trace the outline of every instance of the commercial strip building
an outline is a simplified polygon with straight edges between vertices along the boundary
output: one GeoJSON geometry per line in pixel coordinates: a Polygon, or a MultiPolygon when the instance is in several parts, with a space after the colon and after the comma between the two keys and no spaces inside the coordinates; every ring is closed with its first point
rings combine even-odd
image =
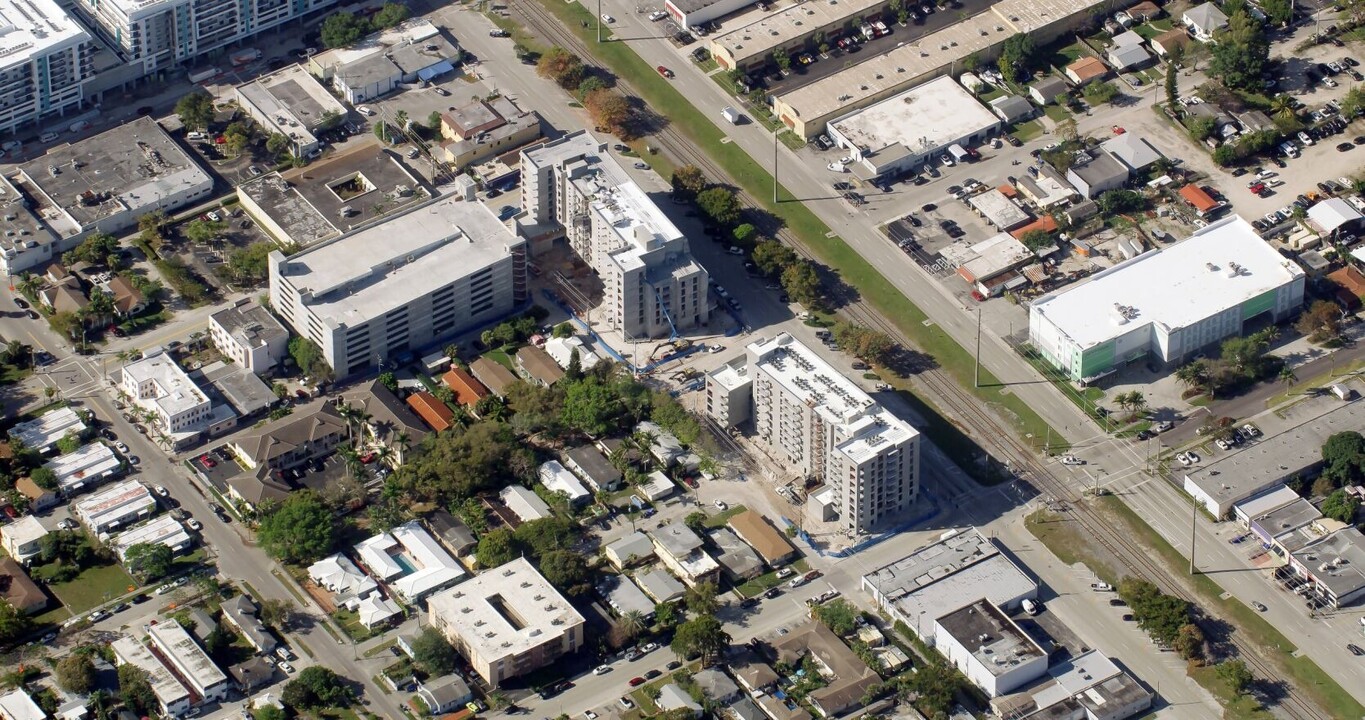
{"type": "MultiPolygon", "coordinates": [[[[1095,0],[1003,0],[980,13],[904,45],[776,97],[773,104],[776,116],[804,140],[824,132],[829,121],[914,87],[937,75],[946,74],[969,55],[988,60],[994,57],[1005,40],[1018,33],[1029,34],[1040,47],[1090,19],[1095,0]]],[[[717,37],[711,43],[712,54],[723,67],[749,69],[768,62],[774,45],[793,48],[808,46],[818,31],[828,39],[833,28],[821,29],[817,24],[792,25],[767,31],[771,40],[749,33],[745,39],[745,27],[717,37]]],[[[835,23],[840,26],[872,11],[860,3],[837,3],[846,20],[835,23]]],[[[787,11],[796,12],[819,3],[803,3],[787,11]]]]}
{"type": "Polygon", "coordinates": [[[12,133],[19,128],[42,121],[57,122],[56,118],[79,109],[83,100],[83,85],[94,73],[93,55],[95,48],[88,33],[53,0],[0,0],[0,26],[4,30],[0,37],[0,133],[12,133]]]}
{"type": "Polygon", "coordinates": [[[26,271],[39,271],[52,263],[60,254],[57,235],[42,216],[40,216],[9,179],[0,174],[0,210],[7,219],[7,232],[0,235],[0,272],[15,277],[26,271]]]}
{"type": "Polygon", "coordinates": [[[559,657],[575,652],[584,645],[584,618],[526,559],[520,558],[495,568],[490,568],[456,588],[449,589],[428,598],[431,623],[469,662],[474,671],[495,689],[504,681],[552,663],[559,657]]]}
{"type": "Polygon", "coordinates": [[[229,306],[214,313],[209,318],[209,334],[216,347],[232,362],[248,371],[259,375],[271,372],[287,355],[289,333],[270,311],[248,298],[243,298],[229,306]]]}
{"type": "Polygon", "coordinates": [[[951,77],[944,75],[869,106],[834,119],[828,123],[828,136],[838,146],[849,149],[854,160],[853,173],[863,179],[893,176],[907,172],[926,162],[932,162],[955,144],[959,149],[977,144],[999,133],[1003,127],[1000,119],[951,77]]]}
{"type": "Polygon", "coordinates": [[[191,707],[190,693],[163,663],[156,658],[148,647],[134,637],[122,636],[112,642],[111,646],[118,665],[132,665],[141,669],[146,673],[153,692],[160,706],[161,714],[170,717],[182,717],[191,707]]]}
{"type": "Polygon", "coordinates": [[[825,484],[833,496],[832,506],[844,531],[856,535],[869,532],[885,522],[900,518],[915,502],[919,489],[919,432],[875,402],[862,389],[789,334],[782,333],[771,339],[754,341],[746,347],[747,369],[741,374],[733,365],[707,375],[708,410],[716,421],[732,425],[737,417],[753,417],[757,440],[797,477],[813,478],[825,484]]]}
{"type": "Polygon", "coordinates": [[[416,521],[411,521],[370,538],[355,546],[357,555],[373,577],[383,582],[407,603],[417,603],[432,593],[442,590],[463,580],[467,574],[461,565],[437,543],[435,539],[416,521]]]}
{"type": "Polygon", "coordinates": [[[47,462],[44,466],[53,472],[57,479],[59,492],[65,496],[70,497],[98,485],[120,473],[123,466],[122,461],[110,447],[101,442],[97,441],[86,444],[74,452],[59,456],[47,462]]]}
{"type": "Polygon", "coordinates": [[[1267,319],[1279,321],[1296,311],[1303,303],[1304,273],[1292,260],[1286,260],[1265,243],[1244,219],[1234,216],[1200,229],[1188,239],[1167,248],[1151,251],[1094,275],[1088,281],[1044,296],[1030,304],[1030,342],[1048,361],[1077,381],[1093,380],[1117,369],[1123,364],[1151,356],[1165,363],[1178,363],[1202,349],[1229,336],[1240,334],[1249,322],[1267,319]]]}
{"type": "Polygon", "coordinates": [[[277,133],[289,139],[289,151],[299,158],[312,154],[320,148],[316,133],[344,122],[348,110],[302,65],[294,64],[261,76],[234,89],[234,94],[239,106],[268,133],[277,133]]]}
{"type": "Polygon", "coordinates": [[[231,686],[228,678],[184,628],[178,622],[163,622],[149,626],[147,631],[153,647],[161,658],[173,672],[197,697],[206,702],[225,700],[231,686]]]}
{"type": "Polygon", "coordinates": [[[151,117],[141,117],[75,143],[53,147],[44,155],[22,164],[13,180],[35,205],[34,209],[59,238],[47,257],[54,258],[75,247],[87,234],[96,231],[117,235],[136,226],[138,217],[156,210],[170,212],[210,196],[214,180],[151,117]]]}
{"type": "Polygon", "coordinates": [[[887,8],[890,3],[886,0],[854,0],[850,2],[813,2],[797,4],[748,24],[722,33],[712,38],[709,45],[710,52],[722,68],[747,70],[770,62],[774,51],[785,50],[794,55],[798,48],[804,48],[810,39],[818,35],[824,36],[827,42],[846,27],[856,29],[853,19],[869,17],[887,8]]]}
{"type": "Polygon", "coordinates": [[[155,498],[145,486],[134,480],[127,480],[108,487],[100,492],[77,501],[74,505],[73,514],[93,534],[98,535],[130,524],[155,514],[157,505],[155,498]]]}
{"type": "Polygon", "coordinates": [[[19,423],[10,428],[8,434],[10,439],[41,453],[46,453],[55,448],[56,444],[69,433],[82,434],[88,431],[88,426],[73,407],[63,406],[44,413],[33,419],[19,423]]]}
{"type": "Polygon", "coordinates": [[[354,105],[381,97],[407,84],[425,83],[436,77],[452,71],[463,55],[460,47],[442,35],[440,29],[426,18],[418,17],[370,35],[346,47],[328,50],[310,57],[307,69],[318,78],[330,82],[347,102],[354,105]]]}
{"type": "Polygon", "coordinates": [[[445,161],[459,167],[479,163],[525,145],[541,137],[542,127],[540,116],[535,111],[523,111],[510,99],[500,96],[489,100],[475,100],[469,104],[441,114],[439,128],[443,141],[439,144],[445,161]]]}
{"type": "Polygon", "coordinates": [[[269,255],[270,294],[273,308],[294,331],[316,343],[337,377],[349,376],[379,363],[389,363],[465,330],[483,325],[506,315],[528,299],[525,241],[515,237],[486,206],[450,197],[408,211],[382,223],[307,249],[287,259],[279,250],[269,255]]]}
{"type": "Polygon", "coordinates": [[[688,240],[608,153],[606,146],[584,130],[521,152],[523,217],[518,218],[519,229],[529,235],[533,228],[553,228],[552,235],[561,229],[573,250],[600,275],[603,283],[603,310],[608,328],[621,332],[628,340],[669,336],[704,325],[709,321],[708,272],[691,257],[688,240]]]}
{"type": "Polygon", "coordinates": [[[988,600],[981,599],[937,618],[934,622],[934,645],[950,663],[991,697],[1004,695],[1044,675],[1048,665],[1048,655],[1032,638],[988,600]]]}

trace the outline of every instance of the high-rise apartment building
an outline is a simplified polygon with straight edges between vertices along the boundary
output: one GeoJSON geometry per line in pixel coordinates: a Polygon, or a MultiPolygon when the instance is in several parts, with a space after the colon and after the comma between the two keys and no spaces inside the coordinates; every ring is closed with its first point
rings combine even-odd
{"type": "Polygon", "coordinates": [[[93,75],[91,38],[86,31],[53,0],[0,0],[0,134],[11,132],[21,126],[78,109],[83,99],[82,83],[93,75]]]}
{"type": "Polygon", "coordinates": [[[335,5],[338,0],[76,0],[75,6],[97,32],[109,42],[125,61],[139,63],[146,73],[192,61],[201,56],[320,9],[335,5]]]}
{"type": "Polygon", "coordinates": [[[295,332],[315,342],[338,378],[348,376],[505,316],[528,300],[525,241],[515,236],[486,206],[450,195],[288,257],[277,251],[269,258],[270,297],[274,309],[295,332]]]}
{"type": "Polygon", "coordinates": [[[903,517],[916,500],[919,488],[919,432],[875,402],[868,394],[792,336],[784,332],[771,339],[755,341],[746,347],[747,369],[741,373],[732,362],[707,375],[708,410],[717,421],[732,425],[736,417],[752,417],[757,440],[793,473],[822,481],[827,488],[816,497],[827,497],[841,527],[850,534],[863,534],[880,528],[883,522],[903,517]],[[751,404],[745,409],[736,398],[747,386],[751,404]]]}
{"type": "Polygon", "coordinates": [[[628,339],[643,339],[667,336],[708,323],[709,273],[691,257],[688,240],[607,152],[607,147],[584,130],[522,152],[522,208],[527,212],[526,223],[562,227],[571,248],[599,274],[604,286],[603,311],[608,328],[621,332],[628,339]]]}

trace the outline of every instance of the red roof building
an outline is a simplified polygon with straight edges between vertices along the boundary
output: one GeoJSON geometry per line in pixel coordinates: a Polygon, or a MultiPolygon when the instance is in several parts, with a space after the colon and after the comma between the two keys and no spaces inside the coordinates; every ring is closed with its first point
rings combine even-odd
{"type": "Polygon", "coordinates": [[[435,432],[440,432],[451,427],[454,421],[454,413],[450,408],[429,392],[422,391],[410,395],[407,399],[408,404],[435,432]]]}

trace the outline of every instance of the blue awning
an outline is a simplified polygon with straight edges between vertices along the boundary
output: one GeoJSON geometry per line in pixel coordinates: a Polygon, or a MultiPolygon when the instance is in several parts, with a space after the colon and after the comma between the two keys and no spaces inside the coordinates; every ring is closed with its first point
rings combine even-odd
{"type": "Polygon", "coordinates": [[[438,63],[418,71],[418,78],[424,82],[430,81],[434,77],[453,71],[454,67],[453,63],[449,60],[443,60],[438,63]]]}

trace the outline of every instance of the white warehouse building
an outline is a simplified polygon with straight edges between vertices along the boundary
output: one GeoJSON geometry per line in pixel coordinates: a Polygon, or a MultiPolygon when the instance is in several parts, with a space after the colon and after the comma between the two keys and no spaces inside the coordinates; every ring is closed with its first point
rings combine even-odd
{"type": "Polygon", "coordinates": [[[269,258],[270,296],[276,313],[299,334],[315,342],[339,379],[407,353],[416,352],[443,339],[503,317],[528,300],[525,241],[518,238],[484,205],[450,196],[287,257],[275,250],[269,258]]]}
{"type": "Polygon", "coordinates": [[[1051,363],[1077,381],[1095,380],[1133,361],[1152,355],[1164,363],[1179,363],[1213,343],[1242,333],[1249,321],[1267,319],[1279,322],[1297,311],[1303,303],[1305,275],[1296,263],[1284,258],[1260,238],[1248,222],[1235,215],[1196,231],[1190,238],[1171,247],[1147,252],[1095,275],[1087,282],[1051,293],[1033,302],[1030,308],[1030,339],[1035,348],[1051,363]]]}
{"type": "Polygon", "coordinates": [[[997,134],[1002,129],[1002,121],[949,75],[934,79],[865,108],[844,115],[828,122],[829,137],[839,146],[848,149],[855,162],[850,170],[857,176],[866,179],[903,173],[925,162],[937,162],[938,156],[948,153],[958,160],[965,158],[965,149],[997,134]]]}
{"type": "Polygon", "coordinates": [[[13,132],[16,128],[79,109],[83,98],[83,83],[93,75],[93,47],[88,33],[53,0],[0,0],[0,133],[13,132]]]}
{"type": "Polygon", "coordinates": [[[660,337],[705,325],[709,320],[709,274],[691,255],[688,240],[607,152],[607,146],[583,130],[521,153],[523,181],[522,206],[527,215],[519,221],[536,226],[561,226],[572,249],[599,274],[604,284],[603,307],[608,327],[633,340],[660,337]]]}

